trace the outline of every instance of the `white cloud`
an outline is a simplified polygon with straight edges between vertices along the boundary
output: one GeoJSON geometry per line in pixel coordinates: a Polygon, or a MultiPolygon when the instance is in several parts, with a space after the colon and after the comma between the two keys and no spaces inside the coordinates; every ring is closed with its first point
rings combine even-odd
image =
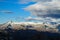
{"type": "Polygon", "coordinates": [[[26,20],[34,20],[41,21],[46,23],[47,21],[48,23],[51,22],[60,23],[60,0],[53,0],[49,1],[41,0],[35,0],[36,3],[28,6],[25,8],[23,9],[28,11],[31,12],[32,15],[36,17],[35,18],[31,17],[26,18],[26,20]]]}
{"type": "Polygon", "coordinates": [[[42,17],[34,17],[36,18],[30,17],[25,18],[26,21],[34,21],[34,19],[36,23],[37,22],[49,23],[49,24],[54,23],[60,24],[60,19],[57,19],[49,17],[44,18],[42,17]]]}
{"type": "Polygon", "coordinates": [[[43,17],[49,17],[56,18],[60,18],[60,0],[56,1],[58,0],[51,0],[53,1],[45,2],[38,2],[35,4],[30,5],[24,9],[30,11],[34,16],[43,17]]]}
{"type": "Polygon", "coordinates": [[[42,21],[42,22],[45,21],[51,21],[52,18],[46,18],[38,17],[32,18],[34,17],[29,17],[25,19],[27,20],[31,20],[42,21]]]}
{"type": "Polygon", "coordinates": [[[38,21],[44,19],[42,18],[37,18],[39,17],[33,18],[34,17],[29,17],[24,19],[27,21],[32,20],[37,20],[38,21]]]}

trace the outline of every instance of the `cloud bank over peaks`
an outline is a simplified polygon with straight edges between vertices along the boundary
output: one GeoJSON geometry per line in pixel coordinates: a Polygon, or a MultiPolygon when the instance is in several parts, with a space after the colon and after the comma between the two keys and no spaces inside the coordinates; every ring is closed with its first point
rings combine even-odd
{"type": "Polygon", "coordinates": [[[33,21],[42,23],[51,24],[60,24],[60,19],[57,19],[49,17],[44,18],[42,17],[38,17],[32,18],[34,17],[28,17],[24,19],[27,21],[33,21]]]}
{"type": "Polygon", "coordinates": [[[60,18],[60,0],[51,0],[53,1],[45,2],[38,2],[35,4],[30,5],[24,9],[30,11],[33,16],[43,17],[47,17],[56,18],[60,18]]]}

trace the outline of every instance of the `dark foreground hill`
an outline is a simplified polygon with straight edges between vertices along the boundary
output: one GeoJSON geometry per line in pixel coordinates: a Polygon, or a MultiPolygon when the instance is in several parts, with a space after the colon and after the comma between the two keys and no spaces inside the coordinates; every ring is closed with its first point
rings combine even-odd
{"type": "Polygon", "coordinates": [[[24,30],[19,30],[7,29],[3,30],[5,31],[0,32],[0,40],[60,40],[60,34],[58,33],[45,32],[41,31],[31,30],[28,29],[24,30]]]}

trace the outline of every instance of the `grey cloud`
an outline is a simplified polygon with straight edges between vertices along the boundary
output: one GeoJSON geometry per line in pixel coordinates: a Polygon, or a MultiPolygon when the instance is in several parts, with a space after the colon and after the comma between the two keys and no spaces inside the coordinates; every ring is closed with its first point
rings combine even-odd
{"type": "Polygon", "coordinates": [[[56,18],[60,18],[60,10],[55,10],[51,9],[53,10],[48,10],[47,12],[37,11],[35,11],[35,15],[39,17],[49,17],[56,18]]]}
{"type": "Polygon", "coordinates": [[[34,17],[36,18],[30,17],[25,18],[26,21],[32,21],[45,23],[51,24],[55,23],[60,24],[60,19],[57,19],[49,17],[44,18],[42,17],[34,17]]]}
{"type": "Polygon", "coordinates": [[[9,14],[14,12],[7,10],[6,10],[0,10],[1,13],[8,13],[9,14]]]}
{"type": "MultiPolygon", "coordinates": [[[[49,21],[49,22],[53,21],[52,18],[49,17],[45,18],[41,17],[37,17],[33,18],[34,17],[29,17],[25,19],[28,20],[33,20],[45,22],[43,21],[49,21]]],[[[54,20],[55,20],[55,19],[54,18],[54,20]]]]}
{"type": "Polygon", "coordinates": [[[19,3],[26,4],[30,2],[44,2],[53,1],[51,0],[19,0],[19,3]]]}
{"type": "Polygon", "coordinates": [[[33,0],[19,0],[19,3],[24,4],[31,2],[33,0]]]}
{"type": "Polygon", "coordinates": [[[54,0],[50,2],[46,2],[38,3],[34,4],[27,7],[25,9],[31,12],[32,15],[39,17],[49,17],[56,18],[60,18],[60,1],[56,0],[54,0]]]}

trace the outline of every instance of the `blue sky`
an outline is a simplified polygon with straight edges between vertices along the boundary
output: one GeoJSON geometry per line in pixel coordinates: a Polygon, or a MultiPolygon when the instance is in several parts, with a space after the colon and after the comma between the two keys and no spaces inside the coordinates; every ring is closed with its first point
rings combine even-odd
{"type": "Polygon", "coordinates": [[[11,20],[14,21],[20,22],[25,21],[29,21],[33,20],[34,22],[38,21],[39,22],[55,22],[60,23],[60,0],[0,0],[0,23],[4,23],[11,20]]]}
{"type": "Polygon", "coordinates": [[[23,8],[24,8],[29,5],[33,4],[33,2],[26,4],[17,3],[20,1],[18,0],[2,0],[4,1],[0,1],[0,23],[3,23],[11,20],[14,21],[25,21],[19,17],[23,17],[24,18],[30,16],[30,12],[24,10],[23,8]],[[1,13],[1,11],[2,11],[2,12],[1,13]],[[7,12],[8,12],[8,13],[7,14],[7,12]],[[10,12],[12,13],[9,13],[10,12]]]}

